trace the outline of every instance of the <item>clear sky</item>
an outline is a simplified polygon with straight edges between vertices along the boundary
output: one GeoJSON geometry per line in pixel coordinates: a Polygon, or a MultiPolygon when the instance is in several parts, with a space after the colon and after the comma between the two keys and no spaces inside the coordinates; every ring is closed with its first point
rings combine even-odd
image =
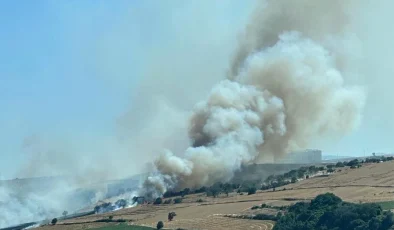
{"type": "MultiPolygon", "coordinates": [[[[167,96],[171,101],[178,101],[180,93],[189,93],[181,86],[184,79],[195,74],[212,74],[208,82],[194,81],[195,89],[205,89],[224,76],[223,66],[228,63],[236,46],[237,33],[244,27],[252,8],[254,0],[244,1],[233,0],[229,1],[195,1],[89,0],[52,1],[4,0],[0,2],[0,174],[5,179],[15,176],[27,156],[22,144],[26,138],[35,135],[51,138],[66,139],[76,148],[90,148],[93,141],[99,142],[101,136],[116,136],[116,120],[129,109],[133,101],[138,83],[149,77],[156,81],[154,88],[160,89],[161,84],[170,84],[178,82],[167,96]],[[174,80],[166,83],[163,79],[173,75],[174,80]]],[[[366,111],[367,122],[355,133],[339,141],[337,145],[328,147],[329,153],[347,155],[361,155],[364,149],[368,152],[377,151],[394,151],[391,147],[393,122],[388,127],[387,122],[394,114],[393,108],[389,113],[375,113],[382,107],[376,106],[385,101],[387,109],[393,107],[388,95],[374,94],[366,111]]],[[[383,85],[389,91],[392,85],[383,83],[375,86],[376,90],[383,85]]],[[[371,62],[379,66],[379,61],[374,58],[371,62]]],[[[371,50],[376,51],[374,40],[371,50]]],[[[385,58],[387,63],[393,59],[385,58]]],[[[380,28],[371,26],[375,31],[380,28]]],[[[382,44],[382,50],[388,50],[382,44]]],[[[144,87],[154,87],[148,84],[144,87]]],[[[195,99],[190,96],[190,102],[195,99]]]]}

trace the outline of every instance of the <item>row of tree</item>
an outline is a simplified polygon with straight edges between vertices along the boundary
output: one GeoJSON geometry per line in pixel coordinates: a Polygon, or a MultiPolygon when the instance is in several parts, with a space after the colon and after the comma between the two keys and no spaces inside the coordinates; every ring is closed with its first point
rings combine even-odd
{"type": "Polygon", "coordinates": [[[204,193],[208,196],[216,197],[221,194],[225,194],[228,195],[235,190],[240,194],[246,193],[250,195],[255,193],[258,188],[262,190],[275,189],[275,188],[287,185],[291,183],[295,183],[301,179],[308,179],[312,175],[322,172],[333,173],[338,168],[346,167],[355,168],[361,167],[362,163],[376,163],[394,160],[394,157],[379,156],[370,158],[360,161],[356,159],[349,161],[338,162],[335,164],[331,164],[318,166],[300,167],[299,169],[295,169],[280,175],[271,175],[263,181],[258,180],[252,181],[245,181],[242,183],[216,183],[209,187],[203,187],[193,190],[189,188],[186,188],[180,191],[167,191],[162,197],[167,198],[179,196],[183,197],[186,195],[196,193],[204,193]]]}

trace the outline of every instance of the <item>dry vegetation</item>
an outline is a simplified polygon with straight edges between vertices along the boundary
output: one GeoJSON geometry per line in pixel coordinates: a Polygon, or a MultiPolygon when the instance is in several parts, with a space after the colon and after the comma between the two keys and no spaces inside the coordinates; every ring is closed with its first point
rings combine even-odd
{"type": "Polygon", "coordinates": [[[158,221],[163,221],[165,228],[206,229],[272,229],[274,223],[269,221],[228,218],[223,216],[225,214],[253,214],[260,212],[275,214],[278,210],[266,209],[250,210],[251,207],[265,203],[272,206],[280,206],[289,205],[301,200],[309,200],[322,193],[331,192],[340,197],[344,200],[359,203],[383,201],[389,201],[393,200],[394,194],[394,161],[389,162],[370,164],[364,164],[361,168],[353,169],[347,168],[336,169],[336,172],[326,177],[315,177],[281,187],[277,188],[274,193],[272,190],[260,191],[253,195],[240,195],[236,193],[230,193],[228,197],[223,194],[217,198],[207,197],[203,194],[194,194],[186,196],[181,204],[159,205],[144,205],[134,208],[120,210],[116,212],[83,217],[60,222],[55,226],[45,226],[40,228],[47,229],[85,229],[101,227],[110,224],[100,223],[88,223],[112,215],[114,219],[124,219],[128,221],[127,224],[134,224],[155,227],[158,221]],[[173,221],[169,222],[167,220],[168,213],[173,211],[178,214],[173,221]],[[196,202],[201,198],[204,202],[196,202]]]}

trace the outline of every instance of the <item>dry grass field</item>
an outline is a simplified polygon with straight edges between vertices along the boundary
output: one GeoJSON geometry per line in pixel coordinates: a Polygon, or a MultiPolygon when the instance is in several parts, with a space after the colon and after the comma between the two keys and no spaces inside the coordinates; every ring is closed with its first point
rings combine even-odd
{"type": "MultiPolygon", "coordinates": [[[[129,221],[128,224],[134,224],[155,227],[158,221],[163,221],[166,228],[174,229],[178,228],[193,229],[272,229],[274,223],[269,221],[263,221],[231,218],[222,216],[225,214],[250,214],[256,211],[250,209],[251,207],[264,203],[274,206],[279,206],[288,205],[301,200],[309,200],[322,193],[331,192],[342,198],[343,200],[357,203],[362,202],[371,202],[390,201],[394,200],[394,162],[387,162],[375,164],[366,164],[357,169],[343,168],[328,176],[311,178],[279,188],[275,191],[259,191],[253,195],[240,195],[236,193],[229,194],[229,196],[223,195],[217,198],[207,197],[203,194],[195,194],[186,196],[182,204],[160,205],[156,206],[152,205],[141,206],[133,208],[120,210],[116,212],[97,215],[88,216],[60,222],[55,226],[45,226],[40,228],[45,229],[85,229],[96,228],[108,225],[104,223],[91,223],[91,221],[106,218],[111,215],[116,219],[124,219],[129,221]],[[173,221],[167,222],[167,214],[173,211],[178,214],[173,221]],[[198,198],[205,201],[201,203],[197,202],[198,198]]],[[[276,210],[260,209],[256,212],[270,212],[276,214],[276,210]]]]}

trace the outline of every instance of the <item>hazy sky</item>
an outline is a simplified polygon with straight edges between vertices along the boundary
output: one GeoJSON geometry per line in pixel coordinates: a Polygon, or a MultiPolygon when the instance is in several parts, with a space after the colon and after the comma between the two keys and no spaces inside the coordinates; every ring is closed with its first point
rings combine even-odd
{"type": "Polygon", "coordinates": [[[133,94],[135,82],[140,81],[142,71],[147,72],[149,63],[155,56],[170,57],[176,52],[189,51],[197,46],[208,46],[207,42],[193,37],[193,32],[197,32],[203,28],[211,31],[221,50],[200,50],[205,53],[216,52],[230,54],[233,48],[226,45],[228,40],[236,41],[234,24],[247,19],[251,1],[240,4],[236,1],[229,1],[225,4],[210,4],[211,1],[196,2],[176,1],[131,1],[127,0],[107,1],[94,0],[80,1],[0,1],[0,153],[2,157],[0,164],[0,175],[4,178],[10,178],[18,171],[22,161],[27,158],[23,145],[24,139],[33,135],[48,138],[64,139],[75,148],[83,147],[103,136],[115,136],[116,119],[129,109],[133,94]],[[196,14],[207,17],[205,21],[194,21],[196,14]],[[178,44],[175,51],[167,47],[173,48],[178,44]],[[211,25],[206,23],[214,19],[211,25]]]}
{"type": "MultiPolygon", "coordinates": [[[[236,45],[237,34],[245,24],[251,11],[254,1],[182,1],[134,1],[130,0],[104,1],[96,0],[76,1],[21,1],[5,0],[0,2],[0,173],[3,178],[10,178],[16,175],[27,156],[22,144],[27,137],[36,136],[65,141],[73,148],[94,151],[96,142],[101,142],[101,138],[116,136],[116,120],[129,109],[138,86],[148,75],[157,80],[156,84],[166,84],[159,79],[161,75],[171,75],[181,82],[173,86],[175,90],[166,97],[175,101],[181,97],[188,99],[178,103],[178,107],[189,108],[193,105],[183,105],[194,101],[201,95],[195,94],[189,97],[181,86],[184,78],[193,74],[213,74],[209,81],[203,83],[196,80],[196,90],[205,93],[213,83],[225,76],[225,66],[230,60],[236,45]],[[168,67],[160,69],[158,63],[167,63],[171,61],[178,68],[168,67]],[[208,70],[200,70],[208,64],[208,70]],[[191,67],[198,66],[198,70],[191,67]]],[[[393,113],[391,108],[389,115],[380,117],[370,111],[365,112],[369,121],[364,122],[358,131],[332,144],[322,144],[324,151],[331,153],[345,155],[361,155],[364,148],[367,152],[378,151],[392,151],[392,121],[387,127],[387,121],[393,113]]],[[[382,103],[378,100],[371,100],[371,104],[382,103]]],[[[143,87],[151,87],[146,82],[143,87]]],[[[386,102],[390,108],[392,103],[386,102]]],[[[151,88],[160,89],[156,86],[151,88]]]]}

